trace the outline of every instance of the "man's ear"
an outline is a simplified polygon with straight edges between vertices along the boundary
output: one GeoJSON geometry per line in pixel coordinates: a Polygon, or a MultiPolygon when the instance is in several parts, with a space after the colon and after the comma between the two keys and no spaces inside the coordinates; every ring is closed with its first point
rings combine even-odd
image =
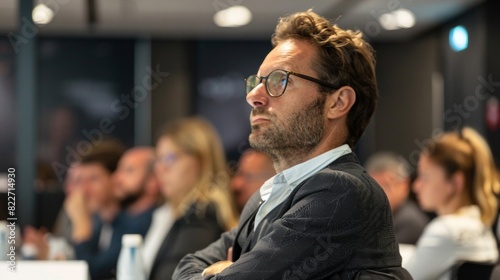
{"type": "Polygon", "coordinates": [[[328,95],[326,101],[326,114],[329,119],[337,119],[347,115],[349,111],[354,104],[356,100],[356,96],[355,92],[353,88],[349,86],[343,86],[337,90],[333,93],[328,95]]]}

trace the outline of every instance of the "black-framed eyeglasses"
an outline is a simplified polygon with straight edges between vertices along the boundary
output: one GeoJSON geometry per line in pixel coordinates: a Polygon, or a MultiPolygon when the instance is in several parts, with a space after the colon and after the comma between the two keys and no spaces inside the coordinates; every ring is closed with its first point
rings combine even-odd
{"type": "Polygon", "coordinates": [[[268,76],[264,76],[250,75],[246,80],[246,94],[250,93],[256,86],[263,82],[267,91],[268,95],[272,97],[278,97],[282,95],[285,91],[288,84],[289,75],[293,75],[316,83],[329,88],[337,89],[338,87],[330,83],[322,81],[318,79],[302,74],[286,70],[278,69],[270,72],[268,76]]]}

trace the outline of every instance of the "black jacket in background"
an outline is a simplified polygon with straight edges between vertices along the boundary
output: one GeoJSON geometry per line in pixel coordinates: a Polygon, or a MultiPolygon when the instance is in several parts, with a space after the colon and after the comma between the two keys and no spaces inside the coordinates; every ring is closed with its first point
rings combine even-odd
{"type": "Polygon", "coordinates": [[[184,216],[176,220],[169,231],[164,240],[153,264],[149,278],[151,280],[170,280],[175,269],[180,260],[187,254],[195,252],[204,248],[214,241],[218,239],[225,230],[218,224],[216,213],[216,207],[212,204],[210,204],[204,209],[197,211],[195,204],[188,210],[184,216]]]}

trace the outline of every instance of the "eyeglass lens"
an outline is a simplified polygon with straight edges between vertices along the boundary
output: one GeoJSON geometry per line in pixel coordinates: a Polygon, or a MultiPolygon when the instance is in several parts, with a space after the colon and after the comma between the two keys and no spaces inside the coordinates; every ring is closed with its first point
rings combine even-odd
{"type": "Polygon", "coordinates": [[[246,79],[246,90],[247,94],[255,88],[262,80],[270,96],[279,96],[283,94],[286,88],[288,81],[288,75],[285,71],[281,70],[275,70],[270,73],[267,77],[259,77],[255,75],[252,75],[246,79]]]}

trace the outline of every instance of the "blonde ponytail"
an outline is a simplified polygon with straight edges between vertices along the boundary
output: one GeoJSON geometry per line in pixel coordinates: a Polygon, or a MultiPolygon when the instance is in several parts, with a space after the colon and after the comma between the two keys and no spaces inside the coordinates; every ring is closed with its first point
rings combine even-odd
{"type": "Polygon", "coordinates": [[[473,199],[477,204],[481,211],[481,219],[486,225],[491,226],[494,222],[498,208],[498,202],[496,196],[500,191],[500,184],[490,148],[484,139],[474,130],[470,128],[463,128],[462,133],[464,140],[469,142],[472,148],[471,152],[473,160],[473,185],[472,187],[473,199]]]}
{"type": "Polygon", "coordinates": [[[498,210],[498,203],[496,194],[500,193],[500,184],[490,148],[482,136],[473,129],[467,127],[457,132],[447,132],[429,146],[426,152],[431,159],[443,167],[449,177],[458,172],[464,173],[465,181],[464,203],[472,203],[480,208],[482,222],[488,226],[492,226],[498,210]]]}

